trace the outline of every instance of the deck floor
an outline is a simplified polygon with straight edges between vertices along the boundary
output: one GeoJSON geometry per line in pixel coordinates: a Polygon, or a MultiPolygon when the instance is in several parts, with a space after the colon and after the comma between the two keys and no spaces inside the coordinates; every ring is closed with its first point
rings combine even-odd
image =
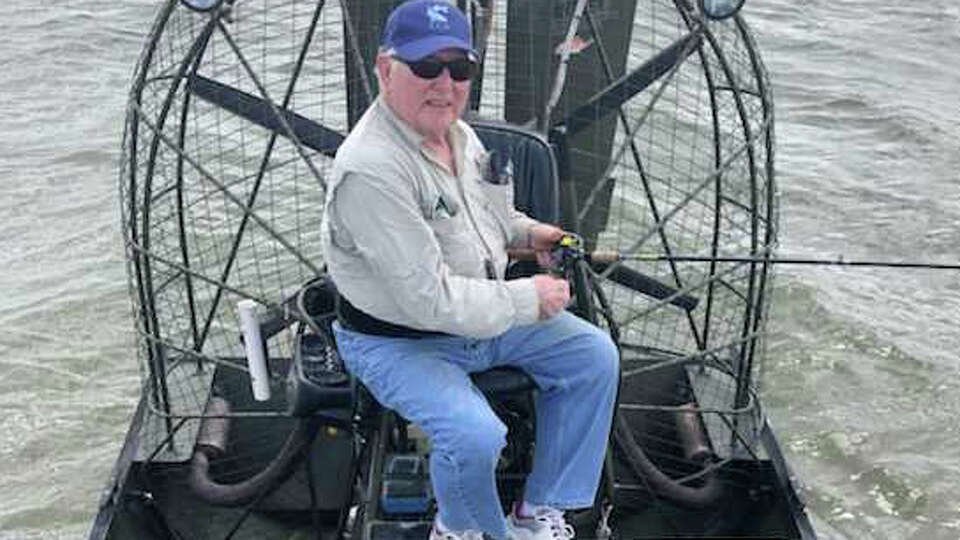
{"type": "MultiPolygon", "coordinates": [[[[752,485],[730,491],[716,507],[700,510],[685,509],[665,502],[651,499],[644,508],[615,509],[611,517],[615,538],[632,540],[662,538],[687,539],[720,538],[800,538],[785,498],[778,488],[774,472],[769,462],[750,462],[752,485]]],[[[186,467],[156,465],[156,470],[148,471],[135,464],[128,486],[125,502],[113,524],[108,539],[117,540],[133,538],[175,538],[179,540],[223,540],[243,517],[244,509],[212,507],[193,495],[186,487],[186,467]]],[[[333,539],[336,516],[334,511],[311,512],[303,510],[258,510],[249,514],[231,538],[235,540],[256,540],[271,539],[286,540],[333,539]]],[[[374,539],[407,540],[427,538],[429,522],[409,523],[403,526],[377,526],[374,539]]],[[[305,479],[294,476],[282,489],[291,502],[301,498],[292,492],[305,487],[305,479]]],[[[596,537],[592,525],[578,528],[577,538],[584,539],[596,537]]]]}

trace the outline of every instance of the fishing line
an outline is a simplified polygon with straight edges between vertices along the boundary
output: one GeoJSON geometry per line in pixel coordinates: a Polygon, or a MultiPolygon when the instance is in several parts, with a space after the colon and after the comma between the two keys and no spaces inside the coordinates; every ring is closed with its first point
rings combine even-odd
{"type": "Polygon", "coordinates": [[[614,252],[607,252],[599,251],[589,255],[590,260],[605,262],[629,261],[664,262],[715,262],[799,265],[898,268],[943,270],[960,270],[960,263],[944,263],[928,262],[857,260],[848,260],[841,257],[834,259],[802,258],[750,257],[716,256],[718,257],[701,256],[622,254],[614,252]]]}

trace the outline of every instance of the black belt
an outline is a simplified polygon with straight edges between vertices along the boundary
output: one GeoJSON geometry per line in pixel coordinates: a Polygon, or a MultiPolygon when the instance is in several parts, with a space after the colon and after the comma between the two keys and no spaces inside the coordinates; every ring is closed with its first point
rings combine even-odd
{"type": "Polygon", "coordinates": [[[341,325],[350,330],[367,334],[382,336],[421,339],[419,338],[447,336],[451,335],[441,332],[420,330],[389,322],[372,316],[355,307],[343,296],[339,294],[337,310],[338,319],[341,325]]]}

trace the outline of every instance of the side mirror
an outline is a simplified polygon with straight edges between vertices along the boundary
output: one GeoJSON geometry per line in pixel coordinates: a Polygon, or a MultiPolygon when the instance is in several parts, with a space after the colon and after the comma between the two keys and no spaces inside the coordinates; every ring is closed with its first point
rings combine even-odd
{"type": "Polygon", "coordinates": [[[218,7],[224,0],[180,0],[183,5],[195,11],[202,12],[210,11],[218,7]]]}
{"type": "Polygon", "coordinates": [[[736,15],[744,5],[745,0],[699,0],[701,10],[706,17],[713,20],[722,20],[736,15]]]}

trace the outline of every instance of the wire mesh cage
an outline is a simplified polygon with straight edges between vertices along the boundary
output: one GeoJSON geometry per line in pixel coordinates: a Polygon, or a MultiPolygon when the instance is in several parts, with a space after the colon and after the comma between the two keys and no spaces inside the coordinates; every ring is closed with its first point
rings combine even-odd
{"type": "MultiPolygon", "coordinates": [[[[739,16],[720,21],[705,19],[698,6],[686,0],[461,0],[458,6],[470,15],[483,67],[473,87],[469,117],[504,121],[542,133],[553,145],[560,168],[560,224],[582,236],[594,262],[593,279],[609,306],[605,327],[618,335],[624,369],[619,418],[627,425],[616,439],[618,484],[626,504],[646,504],[650,497],[649,471],[631,461],[629,447],[642,446],[654,468],[672,482],[702,488],[710,474],[732,460],[757,458],[761,412],[755,395],[769,301],[778,216],[773,164],[773,117],[770,87],[749,28],[739,16]]],[[[208,414],[290,429],[280,396],[262,404],[251,399],[236,303],[247,298],[277,310],[309,280],[323,274],[324,256],[319,238],[326,182],[338,145],[378,93],[373,63],[386,14],[399,2],[384,0],[169,0],[162,4],[138,65],[129,99],[120,178],[123,223],[148,414],[140,434],[139,461],[181,463],[190,460],[211,395],[226,399],[232,409],[208,414]]],[[[233,467],[223,466],[226,476],[241,480],[270,459],[280,444],[268,428],[248,428],[231,433],[233,467]]],[[[277,395],[294,349],[292,332],[266,342],[277,395]]]]}

